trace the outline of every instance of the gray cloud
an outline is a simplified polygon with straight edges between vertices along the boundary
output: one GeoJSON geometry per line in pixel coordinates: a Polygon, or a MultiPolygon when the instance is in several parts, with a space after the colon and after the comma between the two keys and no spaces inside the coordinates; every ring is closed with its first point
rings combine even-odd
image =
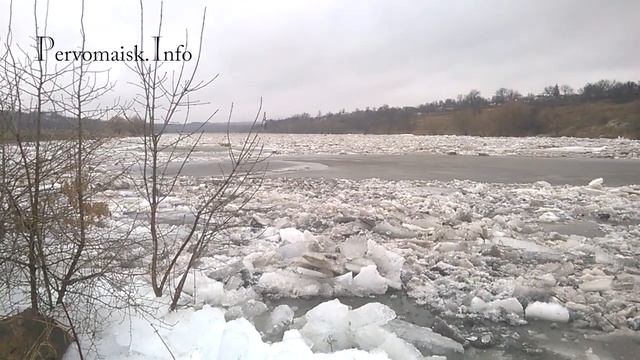
{"type": "MultiPolygon", "coordinates": [[[[201,94],[201,98],[225,109],[232,100],[236,102],[236,120],[246,120],[254,113],[259,97],[264,96],[266,111],[274,118],[301,112],[333,111],[383,105],[412,105],[447,97],[476,88],[488,96],[498,87],[514,87],[523,92],[540,92],[544,86],[553,83],[567,83],[575,87],[602,78],[625,80],[640,80],[640,2],[634,0],[609,2],[568,0],[564,1],[382,1],[294,1],[165,1],[165,45],[176,44],[183,40],[185,26],[195,36],[203,7],[208,7],[202,75],[221,74],[215,84],[201,94]]],[[[114,49],[121,45],[138,43],[139,11],[135,1],[122,0],[107,2],[87,0],[87,18],[90,46],[114,49]]],[[[73,44],[77,36],[77,1],[51,0],[51,34],[61,43],[73,44]]],[[[132,89],[126,85],[131,76],[116,64],[112,68],[119,81],[117,92],[131,95],[132,89]]],[[[28,29],[30,5],[22,3],[15,8],[21,30],[28,29]]],[[[147,1],[149,27],[158,2],[147,1]]],[[[0,23],[4,35],[6,18],[3,14],[0,23]]],[[[0,8],[6,9],[9,0],[0,0],[0,8]]],[[[198,109],[197,116],[203,117],[206,109],[198,109]]]]}

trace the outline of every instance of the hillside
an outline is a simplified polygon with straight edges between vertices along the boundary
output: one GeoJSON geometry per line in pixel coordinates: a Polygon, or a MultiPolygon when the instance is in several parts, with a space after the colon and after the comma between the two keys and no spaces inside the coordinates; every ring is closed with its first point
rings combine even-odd
{"type": "Polygon", "coordinates": [[[515,103],[481,109],[480,111],[458,110],[443,114],[433,114],[421,115],[412,117],[410,132],[416,134],[453,134],[487,136],[533,136],[537,135],[556,136],[597,137],[624,137],[636,139],[640,139],[640,100],[626,103],[618,103],[607,101],[561,105],[550,105],[515,103]]]}
{"type": "Polygon", "coordinates": [[[592,84],[587,84],[576,93],[568,86],[549,86],[542,94],[522,96],[516,91],[502,88],[491,98],[484,99],[476,89],[465,95],[459,95],[457,99],[448,99],[411,107],[396,107],[382,106],[376,109],[357,110],[350,112],[331,113],[314,117],[307,114],[296,115],[288,118],[268,121],[265,128],[266,132],[285,133],[357,133],[390,134],[398,133],[475,135],[482,136],[533,136],[537,135],[589,137],[623,137],[640,139],[640,83],[603,80],[592,84]]]}

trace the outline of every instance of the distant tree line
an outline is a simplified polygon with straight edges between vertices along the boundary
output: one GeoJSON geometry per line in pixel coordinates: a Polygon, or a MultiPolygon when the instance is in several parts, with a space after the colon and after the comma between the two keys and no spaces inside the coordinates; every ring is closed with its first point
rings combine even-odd
{"type": "MultiPolygon", "coordinates": [[[[119,115],[111,117],[107,120],[84,118],[82,122],[83,130],[87,136],[98,138],[140,136],[144,135],[145,126],[144,121],[135,115],[127,118],[119,115]]],[[[185,124],[181,122],[166,124],[156,125],[157,128],[163,127],[166,133],[187,133],[198,131],[217,133],[234,132],[246,133],[254,128],[253,122],[224,122],[220,123],[208,122],[190,122],[185,124]]],[[[45,111],[39,115],[41,137],[45,139],[65,139],[75,134],[78,120],[58,113],[45,111]]],[[[11,141],[13,135],[2,129],[10,129],[6,119],[15,118],[25,141],[35,136],[38,112],[25,112],[17,114],[11,114],[7,111],[0,110],[0,141],[11,141]]]]}
{"type": "MultiPolygon", "coordinates": [[[[640,100],[640,82],[607,80],[601,80],[593,83],[589,83],[576,90],[567,84],[546,86],[541,93],[524,95],[513,89],[499,87],[491,97],[483,97],[479,91],[474,89],[457,97],[429,102],[416,106],[392,107],[385,105],[375,108],[357,109],[351,112],[341,111],[337,113],[319,113],[315,116],[305,113],[278,120],[269,120],[266,124],[266,132],[301,133],[441,133],[485,135],[504,135],[517,136],[543,134],[556,135],[571,135],[571,131],[577,131],[571,121],[586,122],[582,125],[587,126],[591,119],[572,119],[568,111],[558,113],[558,108],[552,111],[548,109],[567,107],[586,109],[586,105],[601,102],[617,105],[622,105],[640,100]]],[[[627,117],[632,123],[627,129],[619,130],[635,136],[640,111],[636,112],[634,106],[624,108],[631,112],[627,117]]],[[[608,121],[607,116],[621,115],[607,107],[596,125],[608,121]]],[[[620,136],[617,132],[597,135],[597,131],[588,136],[620,136]]]]}
{"type": "MultiPolygon", "coordinates": [[[[20,129],[24,140],[28,140],[34,137],[37,128],[40,127],[41,137],[45,139],[64,139],[75,134],[78,120],[55,112],[23,112],[10,115],[9,111],[0,111],[0,129],[8,129],[10,127],[6,119],[13,118],[20,129]]],[[[131,119],[126,119],[120,116],[115,116],[107,120],[94,119],[86,118],[82,119],[83,132],[88,136],[97,137],[110,137],[133,136],[141,135],[144,130],[144,126],[143,121],[137,118],[131,119]]],[[[12,139],[12,133],[0,130],[0,140],[6,141],[12,139]]]]}

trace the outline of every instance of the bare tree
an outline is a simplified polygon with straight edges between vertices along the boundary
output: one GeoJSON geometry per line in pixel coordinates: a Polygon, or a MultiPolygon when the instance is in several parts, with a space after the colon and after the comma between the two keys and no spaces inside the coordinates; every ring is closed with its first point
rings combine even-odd
{"type": "MultiPolygon", "coordinates": [[[[46,316],[63,311],[76,340],[80,333],[90,335],[96,331],[96,303],[106,306],[128,306],[133,303],[121,291],[133,274],[121,265],[133,243],[129,242],[130,228],[106,228],[100,224],[109,214],[109,203],[95,199],[119,174],[110,175],[97,169],[107,155],[104,140],[87,135],[84,125],[88,119],[102,117],[106,110],[94,104],[112,88],[107,76],[103,84],[99,79],[106,73],[90,70],[91,64],[81,59],[54,68],[45,55],[41,62],[19,44],[12,43],[12,2],[9,8],[9,24],[0,59],[0,125],[2,129],[2,148],[0,192],[1,221],[0,254],[2,269],[2,307],[5,313],[15,311],[28,299],[31,312],[46,316]],[[73,135],[43,131],[43,121],[52,114],[64,114],[72,118],[73,135]],[[118,305],[106,299],[118,298],[118,305]],[[79,311],[68,311],[69,304],[79,311]]],[[[48,1],[43,10],[35,0],[33,10],[35,38],[47,35],[48,1]],[[46,15],[41,18],[42,9],[46,15]]],[[[82,7],[80,23],[83,50],[86,38],[84,27],[84,1],[82,7]]]]}
{"type": "MultiPolygon", "coordinates": [[[[136,63],[130,67],[138,76],[139,95],[132,106],[103,107],[99,100],[113,88],[106,72],[94,70],[91,63],[82,59],[53,67],[46,57],[40,62],[12,39],[12,2],[9,9],[9,26],[0,54],[0,133],[1,137],[0,180],[0,290],[3,314],[15,312],[27,303],[35,314],[65,314],[82,358],[79,335],[91,337],[98,324],[98,307],[126,307],[138,304],[130,297],[135,288],[127,285],[135,275],[150,274],[151,284],[157,297],[170,292],[172,309],[176,309],[189,272],[224,231],[238,225],[238,215],[260,186],[264,175],[262,148],[257,130],[259,121],[265,121],[261,103],[251,129],[243,136],[239,145],[232,144],[232,135],[227,133],[229,160],[219,166],[220,176],[207,179],[200,198],[190,205],[193,216],[180,228],[187,231],[174,232],[164,224],[161,213],[166,200],[184,183],[183,170],[203,137],[202,129],[170,135],[167,129],[180,117],[185,130],[192,106],[207,104],[193,100],[192,96],[215,80],[196,81],[205,20],[203,16],[197,55],[191,67],[184,61],[177,70],[170,73],[164,71],[162,62],[136,63]],[[113,228],[102,223],[110,216],[111,203],[102,193],[116,179],[131,171],[126,167],[115,173],[100,168],[108,160],[107,141],[86,132],[85,125],[89,119],[123,116],[134,123],[143,124],[144,155],[139,159],[135,184],[149,205],[146,220],[150,235],[149,239],[132,239],[130,232],[133,227],[113,228]],[[52,113],[71,119],[72,134],[50,133],[44,130],[43,123],[52,113]],[[149,260],[149,271],[139,271],[123,264],[149,260]],[[150,252],[135,255],[131,248],[147,246],[150,252]]],[[[48,4],[43,8],[34,0],[33,12],[35,37],[46,36],[48,4]]],[[[84,2],[81,2],[81,51],[85,49],[84,2]]],[[[229,127],[233,110],[233,104],[226,123],[229,127]]],[[[157,34],[161,34],[162,12],[157,34]]],[[[144,17],[141,10],[141,30],[144,17]]]]}
{"type": "Polygon", "coordinates": [[[552,98],[556,99],[560,97],[560,90],[558,85],[557,84],[555,85],[551,85],[544,88],[543,95],[544,96],[548,98],[552,98]]]}
{"type": "Polygon", "coordinates": [[[564,84],[562,85],[561,85],[559,89],[561,94],[564,96],[574,95],[575,93],[575,91],[570,85],[564,84]]]}
{"type": "MultiPolygon", "coordinates": [[[[229,162],[220,166],[221,176],[210,180],[195,204],[190,204],[191,216],[184,221],[185,234],[163,224],[161,212],[167,198],[175,194],[182,180],[184,168],[203,138],[203,128],[218,111],[213,111],[196,131],[186,131],[186,125],[190,120],[190,111],[193,107],[207,104],[194,100],[195,95],[214,81],[217,75],[207,80],[197,80],[197,72],[200,64],[206,13],[206,8],[203,15],[195,56],[190,67],[187,61],[182,61],[176,70],[165,70],[166,63],[162,61],[137,62],[131,68],[137,77],[138,96],[135,101],[134,114],[144,122],[144,134],[141,140],[144,147],[144,153],[138,164],[140,176],[137,187],[148,204],[146,211],[151,245],[149,270],[151,285],[156,296],[163,296],[169,283],[177,281],[169,290],[172,298],[170,308],[176,309],[188,273],[219,232],[233,225],[236,215],[253,196],[262,182],[264,169],[260,165],[265,159],[257,130],[262,110],[261,103],[250,131],[245,134],[242,143],[235,149],[227,132],[227,139],[229,162]],[[182,124],[182,131],[175,135],[168,134],[169,124],[182,124]]],[[[158,40],[162,35],[162,23],[163,9],[161,5],[157,31],[154,35],[158,40]]],[[[141,0],[141,44],[144,44],[144,8],[141,0]]],[[[232,115],[232,105],[227,123],[228,128],[232,115]]],[[[188,35],[185,40],[188,49],[188,35]]]]}
{"type": "Polygon", "coordinates": [[[517,91],[512,89],[502,88],[498,88],[500,89],[496,90],[495,94],[492,100],[497,104],[502,104],[512,102],[517,100],[521,98],[521,94],[517,91]]]}
{"type": "MultiPolygon", "coordinates": [[[[6,144],[4,162],[5,176],[2,186],[3,198],[9,210],[6,227],[11,229],[10,235],[16,244],[24,243],[17,254],[10,253],[6,260],[25,267],[28,274],[29,296],[32,310],[38,311],[41,301],[50,306],[52,302],[52,290],[49,275],[45,269],[46,257],[44,243],[50,228],[46,224],[52,217],[51,209],[47,205],[47,200],[51,198],[51,189],[67,168],[64,158],[68,145],[60,142],[47,142],[42,131],[42,122],[52,89],[60,78],[65,73],[65,69],[50,73],[46,62],[34,61],[32,57],[19,47],[17,54],[12,43],[11,20],[11,3],[10,5],[10,20],[0,69],[4,85],[3,104],[5,125],[12,144],[6,144]],[[42,285],[43,293],[38,292],[42,285]]],[[[42,21],[38,17],[38,7],[36,1],[33,10],[36,37],[46,33],[47,16],[42,21]]]]}

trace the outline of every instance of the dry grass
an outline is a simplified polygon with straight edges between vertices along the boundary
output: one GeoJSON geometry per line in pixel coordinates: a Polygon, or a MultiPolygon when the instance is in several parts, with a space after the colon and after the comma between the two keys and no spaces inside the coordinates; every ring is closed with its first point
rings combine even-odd
{"type": "Polygon", "coordinates": [[[486,136],[528,136],[537,135],[591,137],[616,137],[620,136],[629,138],[640,139],[640,100],[626,103],[617,103],[605,101],[559,105],[550,105],[515,103],[478,110],[461,110],[443,114],[425,115],[414,119],[414,134],[460,134],[486,136]]]}

